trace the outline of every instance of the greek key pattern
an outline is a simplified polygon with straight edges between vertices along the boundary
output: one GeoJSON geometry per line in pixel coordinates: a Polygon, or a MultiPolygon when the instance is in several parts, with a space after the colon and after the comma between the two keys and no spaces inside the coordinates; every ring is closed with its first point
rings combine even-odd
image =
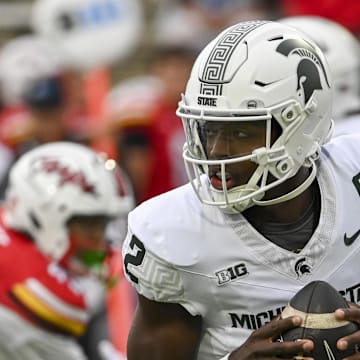
{"type": "Polygon", "coordinates": [[[231,28],[221,37],[213,48],[206,62],[202,76],[202,80],[200,93],[206,95],[221,95],[223,87],[222,82],[229,61],[234,51],[243,38],[249,33],[258,27],[264,25],[267,21],[251,21],[245,22],[231,28]]]}
{"type": "Polygon", "coordinates": [[[156,300],[164,302],[178,300],[183,293],[183,288],[180,275],[177,270],[171,267],[165,262],[147,250],[143,263],[137,267],[130,265],[131,273],[135,275],[139,280],[137,287],[139,292],[156,300]]]}

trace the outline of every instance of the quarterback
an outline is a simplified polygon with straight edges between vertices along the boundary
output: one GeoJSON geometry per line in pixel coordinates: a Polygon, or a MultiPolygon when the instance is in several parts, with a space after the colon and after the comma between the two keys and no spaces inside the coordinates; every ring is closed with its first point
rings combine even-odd
{"type": "Polygon", "coordinates": [[[105,241],[105,229],[109,220],[122,214],[126,215],[132,203],[132,198],[124,191],[120,190],[120,183],[113,167],[97,154],[84,146],[63,142],[41,145],[20,157],[11,170],[5,201],[0,213],[0,359],[23,360],[81,360],[86,358],[77,340],[86,331],[90,317],[95,309],[97,295],[100,290],[104,293],[104,289],[99,280],[111,280],[109,274],[112,256],[112,251],[105,241]],[[92,284],[91,292],[83,281],[87,279],[86,284],[92,284]]]}
{"type": "MultiPolygon", "coordinates": [[[[359,267],[360,243],[358,215],[360,211],[360,158],[359,137],[349,135],[330,140],[333,128],[331,77],[322,51],[307,37],[297,30],[277,22],[249,21],[234,25],[225,30],[206,46],[195,62],[177,113],[182,119],[186,137],[183,155],[189,179],[188,184],[149,200],[130,212],[128,234],[123,246],[124,270],[138,293],[139,302],[128,344],[128,360],[190,360],[228,359],[235,360],[291,358],[305,351],[311,351],[314,345],[308,338],[293,343],[273,341],[283,332],[302,323],[298,316],[280,320],[276,318],[297,291],[312,280],[327,280],[350,302],[359,302],[359,267]]],[[[338,310],[335,315],[339,318],[360,323],[360,311],[355,308],[338,310]]],[[[342,351],[352,344],[360,343],[360,331],[338,341],[337,345],[342,351]]]]}

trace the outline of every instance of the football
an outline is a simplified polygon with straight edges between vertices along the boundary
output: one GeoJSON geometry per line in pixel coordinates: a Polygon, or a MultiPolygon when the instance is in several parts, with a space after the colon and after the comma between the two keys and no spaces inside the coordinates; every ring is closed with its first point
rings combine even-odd
{"type": "Polygon", "coordinates": [[[339,360],[358,352],[356,347],[350,347],[344,351],[337,350],[336,344],[337,340],[342,337],[351,334],[359,329],[357,324],[347,321],[340,321],[335,318],[334,311],[339,308],[347,308],[349,305],[336,289],[326,282],[322,281],[313,281],[298,291],[285,308],[281,314],[281,318],[285,318],[295,315],[299,315],[303,320],[302,324],[298,327],[285,332],[278,341],[295,341],[298,339],[311,339],[315,346],[312,352],[309,353],[299,354],[297,358],[308,356],[312,357],[316,360],[339,360]]]}

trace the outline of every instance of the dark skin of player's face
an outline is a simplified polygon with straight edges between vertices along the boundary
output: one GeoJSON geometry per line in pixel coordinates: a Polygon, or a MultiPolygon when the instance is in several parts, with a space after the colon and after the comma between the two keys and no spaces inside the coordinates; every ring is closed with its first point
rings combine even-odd
{"type": "Polygon", "coordinates": [[[76,261],[71,261],[80,259],[89,251],[107,253],[107,246],[105,240],[105,232],[108,221],[108,218],[104,216],[78,216],[80,217],[75,217],[68,222],[68,226],[69,236],[71,240],[73,249],[73,256],[68,262],[67,267],[70,272],[77,275],[86,275],[89,270],[86,266],[76,261]]]}
{"type": "MultiPolygon", "coordinates": [[[[206,143],[206,149],[209,160],[226,159],[239,156],[249,155],[257,148],[264,147],[266,132],[265,122],[261,121],[257,122],[240,123],[236,122],[232,123],[216,122],[209,122],[205,125],[206,143]]],[[[258,165],[251,161],[243,161],[245,162],[230,164],[226,166],[226,171],[231,177],[231,186],[228,188],[246,184],[256,169],[258,165]]],[[[211,166],[209,170],[210,179],[216,176],[216,172],[220,170],[218,166],[211,166]]],[[[222,188],[215,185],[218,189],[222,188]]]]}
{"type": "MultiPolygon", "coordinates": [[[[208,122],[204,128],[204,133],[207,139],[206,144],[207,155],[210,160],[223,159],[246,155],[250,155],[254,150],[265,146],[266,142],[266,122],[262,121],[223,123],[225,122],[208,122]]],[[[253,225],[258,221],[263,221],[267,219],[286,222],[294,221],[299,218],[308,207],[312,200],[313,193],[310,188],[295,199],[279,204],[265,207],[255,206],[245,211],[244,214],[253,225]]],[[[226,166],[226,170],[229,180],[227,183],[229,188],[246,184],[253,174],[257,167],[256,163],[252,161],[245,161],[238,163],[230,164],[226,166]]],[[[279,186],[270,190],[265,194],[264,199],[270,199],[278,197],[291,191],[304,181],[308,175],[309,170],[302,167],[296,175],[279,186]]],[[[219,166],[211,166],[209,170],[210,179],[215,188],[221,189],[222,187],[219,177],[215,174],[220,170],[219,166]]],[[[271,136],[270,143],[273,144],[281,133],[280,127],[273,120],[271,128],[271,136]]]]}
{"type": "Polygon", "coordinates": [[[80,250],[82,249],[95,250],[103,250],[105,247],[105,231],[108,221],[107,217],[103,216],[84,216],[75,218],[69,221],[68,225],[71,238],[73,238],[76,243],[76,248],[80,250]]]}

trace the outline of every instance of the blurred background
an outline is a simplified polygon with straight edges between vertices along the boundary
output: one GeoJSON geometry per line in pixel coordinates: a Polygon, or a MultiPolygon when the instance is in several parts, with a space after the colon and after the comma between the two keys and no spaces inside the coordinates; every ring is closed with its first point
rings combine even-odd
{"type": "MultiPolygon", "coordinates": [[[[128,54],[127,59],[121,65],[116,63],[112,64],[111,69],[114,81],[116,81],[146,71],[146,64],[151,56],[151,47],[156,37],[165,38],[170,30],[174,31],[169,37],[174,36],[175,32],[179,32],[178,36],[181,36],[183,41],[185,36],[189,37],[190,41],[195,41],[197,36],[191,30],[188,25],[194,26],[193,21],[195,14],[190,12],[196,8],[192,3],[197,4],[197,11],[206,11],[210,14],[203,14],[219,18],[220,19],[208,19],[209,31],[212,26],[216,27],[215,22],[222,20],[224,26],[228,25],[228,21],[219,17],[229,17],[229,14],[218,14],[225,13],[237,4],[242,7],[249,7],[252,2],[256,8],[261,2],[275,5],[265,5],[276,12],[277,0],[266,1],[250,0],[196,1],[189,0],[185,1],[175,0],[134,0],[134,2],[139,3],[142,13],[143,28],[141,32],[141,38],[137,40],[136,49],[128,54]],[[213,20],[214,26],[209,23],[213,20]],[[187,15],[191,18],[186,20],[187,15]],[[176,30],[175,31],[175,27],[180,27],[176,30]],[[173,25],[174,29],[170,29],[173,25]]],[[[35,0],[0,0],[0,45],[17,36],[34,32],[32,21],[34,13],[34,8],[39,2],[35,0]]],[[[197,24],[197,30],[203,25],[197,24]]],[[[276,17],[276,14],[271,14],[271,18],[276,17]]],[[[171,38],[163,40],[171,41],[171,38]]],[[[251,9],[246,9],[247,13],[251,9]]],[[[203,37],[204,34],[197,35],[203,37]]],[[[97,1],[100,3],[105,1],[97,1]]]]}
{"type": "MultiPolygon", "coordinates": [[[[350,0],[345,3],[337,0],[315,0],[311,1],[305,0],[133,0],[141,6],[143,15],[142,19],[144,27],[140,38],[137,42],[136,47],[122,64],[112,64],[111,69],[113,77],[115,81],[146,71],[146,64],[151,56],[151,47],[156,37],[163,38],[167,36],[166,32],[173,31],[173,37],[177,31],[177,36],[185,37],[190,36],[187,40],[194,41],[205,35],[192,33],[192,28],[188,25],[194,26],[193,21],[196,16],[195,12],[203,12],[203,16],[207,17],[208,27],[211,37],[211,27],[215,28],[229,25],[233,21],[244,19],[259,18],[274,19],[284,16],[310,14],[323,16],[339,22],[358,35],[360,31],[360,6],[357,1],[350,0]],[[237,6],[237,14],[233,12],[237,6]]],[[[0,0],[0,46],[13,37],[33,32],[32,19],[34,5],[39,2],[35,0],[0,0]]],[[[204,26],[198,22],[196,30],[204,26]]],[[[107,1],[98,1],[99,3],[107,1]]]]}
{"type": "Polygon", "coordinates": [[[356,0],[344,2],[336,0],[12,0],[0,0],[0,198],[6,185],[8,168],[25,151],[41,143],[60,140],[76,141],[87,144],[119,161],[129,176],[138,203],[186,182],[181,155],[183,142],[182,125],[174,114],[195,57],[203,46],[225,27],[243,20],[263,19],[272,20],[297,15],[312,15],[324,17],[340,24],[357,37],[360,33],[360,2],[356,0]]]}
{"type": "MultiPolygon", "coordinates": [[[[207,42],[228,26],[240,21],[257,19],[276,20],[281,18],[304,15],[320,16],[341,25],[357,40],[360,36],[360,0],[240,0],[0,0],[0,202],[3,197],[10,167],[23,153],[43,143],[65,140],[85,144],[116,159],[128,176],[133,189],[136,204],[185,183],[187,179],[181,153],[185,139],[181,122],[175,115],[178,102],[185,87],[194,59],[207,42]]],[[[118,350],[125,354],[127,332],[130,325],[134,301],[131,291],[117,287],[110,295],[108,302],[111,336],[118,350]]],[[[358,44],[351,44],[347,55],[340,45],[346,43],[345,38],[337,32],[331,33],[326,30],[324,36],[335,49],[333,64],[344,64],[350,71],[346,80],[356,80],[356,84],[338,82],[341,93],[352,89],[351,108],[359,112],[360,58],[358,44]]],[[[111,236],[121,245],[126,229],[126,223],[112,229],[111,236]]]]}

